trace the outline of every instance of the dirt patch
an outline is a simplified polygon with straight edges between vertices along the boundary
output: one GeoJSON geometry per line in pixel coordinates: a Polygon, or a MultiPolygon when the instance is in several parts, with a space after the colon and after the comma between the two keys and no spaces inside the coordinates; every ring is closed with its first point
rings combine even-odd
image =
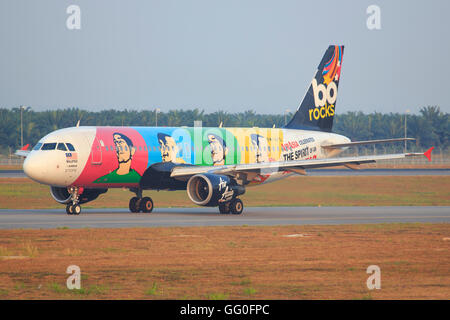
{"type": "Polygon", "coordinates": [[[450,224],[372,224],[371,225],[331,226],[223,227],[100,229],[4,230],[0,234],[1,252],[11,256],[27,256],[26,260],[8,259],[0,261],[0,299],[264,299],[450,299],[450,242],[442,240],[450,236],[450,224]],[[81,270],[81,290],[71,291],[66,288],[68,265],[78,265],[81,270]],[[369,276],[366,271],[371,264],[381,268],[381,290],[368,290],[366,283],[369,276]],[[285,235],[309,235],[291,237],[285,235]]]}

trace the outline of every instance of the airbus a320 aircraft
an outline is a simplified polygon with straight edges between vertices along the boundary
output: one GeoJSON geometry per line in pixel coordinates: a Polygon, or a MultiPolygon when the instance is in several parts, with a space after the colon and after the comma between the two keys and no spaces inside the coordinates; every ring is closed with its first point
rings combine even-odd
{"type": "Polygon", "coordinates": [[[306,174],[305,169],[345,165],[350,168],[356,168],[359,164],[425,154],[431,161],[431,149],[424,153],[410,153],[349,157],[335,157],[350,146],[374,143],[402,141],[407,138],[351,142],[349,138],[331,132],[335,113],[344,47],[332,45],[328,47],[320,63],[304,98],[290,122],[283,128],[250,128],[156,127],[84,127],[80,126],[54,131],[42,138],[31,151],[19,150],[17,154],[26,156],[23,166],[26,175],[37,182],[50,186],[50,193],[57,202],[65,204],[67,214],[78,215],[81,211],[80,204],[94,200],[110,188],[127,188],[136,195],[129,200],[130,212],[152,212],[154,203],[151,198],[142,196],[143,190],[186,190],[191,201],[200,206],[217,206],[220,213],[242,214],[243,204],[239,198],[245,191],[247,187],[270,182],[296,174],[306,174]]]}

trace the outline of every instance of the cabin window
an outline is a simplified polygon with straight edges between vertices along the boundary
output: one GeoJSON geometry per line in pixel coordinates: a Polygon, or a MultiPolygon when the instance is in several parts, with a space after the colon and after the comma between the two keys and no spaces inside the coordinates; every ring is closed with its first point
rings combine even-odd
{"type": "Polygon", "coordinates": [[[108,148],[108,146],[105,146],[105,150],[108,151],[109,151],[108,148]]]}
{"type": "Polygon", "coordinates": [[[57,150],[66,151],[67,151],[67,149],[64,143],[58,143],[57,148],[57,150]]]}
{"type": "Polygon", "coordinates": [[[44,143],[41,149],[42,150],[55,150],[57,143],[44,143]]]}
{"type": "Polygon", "coordinates": [[[66,143],[66,145],[69,151],[75,151],[75,149],[71,143],[66,143]]]}
{"type": "Polygon", "coordinates": [[[245,148],[247,152],[249,151],[248,146],[245,147],[245,148]]]}
{"type": "Polygon", "coordinates": [[[34,150],[39,150],[41,148],[42,144],[43,143],[37,143],[33,149],[34,150]]]}

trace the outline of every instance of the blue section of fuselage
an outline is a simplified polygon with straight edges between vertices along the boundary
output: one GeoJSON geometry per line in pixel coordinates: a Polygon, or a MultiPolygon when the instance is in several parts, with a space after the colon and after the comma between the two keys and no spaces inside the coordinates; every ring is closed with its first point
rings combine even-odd
{"type": "Polygon", "coordinates": [[[147,168],[154,163],[161,162],[162,158],[160,149],[161,143],[161,137],[167,135],[173,138],[177,148],[176,159],[183,159],[187,163],[194,163],[194,156],[192,139],[190,132],[186,128],[166,127],[133,127],[143,138],[149,150],[148,155],[148,161],[147,168]]]}

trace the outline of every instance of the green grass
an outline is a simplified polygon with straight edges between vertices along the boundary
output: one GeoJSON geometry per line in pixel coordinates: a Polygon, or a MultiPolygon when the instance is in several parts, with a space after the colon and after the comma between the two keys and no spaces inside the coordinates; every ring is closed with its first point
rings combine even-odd
{"type": "Polygon", "coordinates": [[[152,285],[152,287],[146,290],[145,294],[148,295],[153,296],[159,293],[159,289],[157,284],[155,281],[152,285]]]}
{"type": "MultiPolygon", "coordinates": [[[[309,176],[305,177],[290,178],[269,184],[248,188],[242,198],[246,206],[259,206],[264,207],[283,206],[287,207],[294,206],[314,207],[323,206],[393,206],[450,205],[450,176],[385,176],[381,177],[377,176],[370,177],[364,176],[325,177],[309,176]],[[435,184],[438,179],[440,184],[435,184]]],[[[23,179],[13,179],[1,178],[0,183],[0,208],[16,209],[35,208],[58,208],[64,211],[64,207],[53,200],[49,193],[49,187],[23,179]]],[[[186,191],[166,191],[160,192],[146,191],[144,196],[151,196],[157,207],[196,207],[188,198],[186,191]]],[[[83,206],[83,208],[127,208],[129,199],[134,195],[127,191],[111,188],[106,194],[102,195],[96,200],[83,206]]]]}
{"type": "Polygon", "coordinates": [[[69,292],[78,295],[100,295],[104,294],[107,290],[107,288],[103,286],[97,285],[92,285],[86,288],[81,287],[80,289],[73,289],[71,290],[67,289],[69,292]]]}
{"type": "Polygon", "coordinates": [[[20,290],[25,289],[26,286],[25,283],[21,282],[19,282],[15,284],[14,287],[15,290],[20,290]]]}
{"type": "Polygon", "coordinates": [[[243,291],[244,294],[248,296],[250,296],[254,295],[257,291],[256,289],[249,287],[247,289],[246,287],[243,291]]]}
{"type": "Polygon", "coordinates": [[[207,295],[207,299],[212,300],[228,300],[229,295],[224,293],[212,293],[207,295]]]}
{"type": "Polygon", "coordinates": [[[13,255],[11,251],[7,248],[2,246],[0,246],[0,256],[9,256],[13,255]]]}
{"type": "Polygon", "coordinates": [[[49,286],[50,290],[54,292],[59,294],[67,292],[68,289],[64,287],[63,287],[57,283],[53,282],[54,283],[50,283],[49,286]]]}
{"type": "Polygon", "coordinates": [[[32,242],[27,242],[23,244],[23,250],[25,255],[29,257],[36,257],[39,253],[38,248],[35,246],[30,243],[32,242]]]}
{"type": "Polygon", "coordinates": [[[251,280],[249,279],[244,279],[238,282],[231,282],[232,285],[238,285],[245,286],[251,284],[251,280]]]}

